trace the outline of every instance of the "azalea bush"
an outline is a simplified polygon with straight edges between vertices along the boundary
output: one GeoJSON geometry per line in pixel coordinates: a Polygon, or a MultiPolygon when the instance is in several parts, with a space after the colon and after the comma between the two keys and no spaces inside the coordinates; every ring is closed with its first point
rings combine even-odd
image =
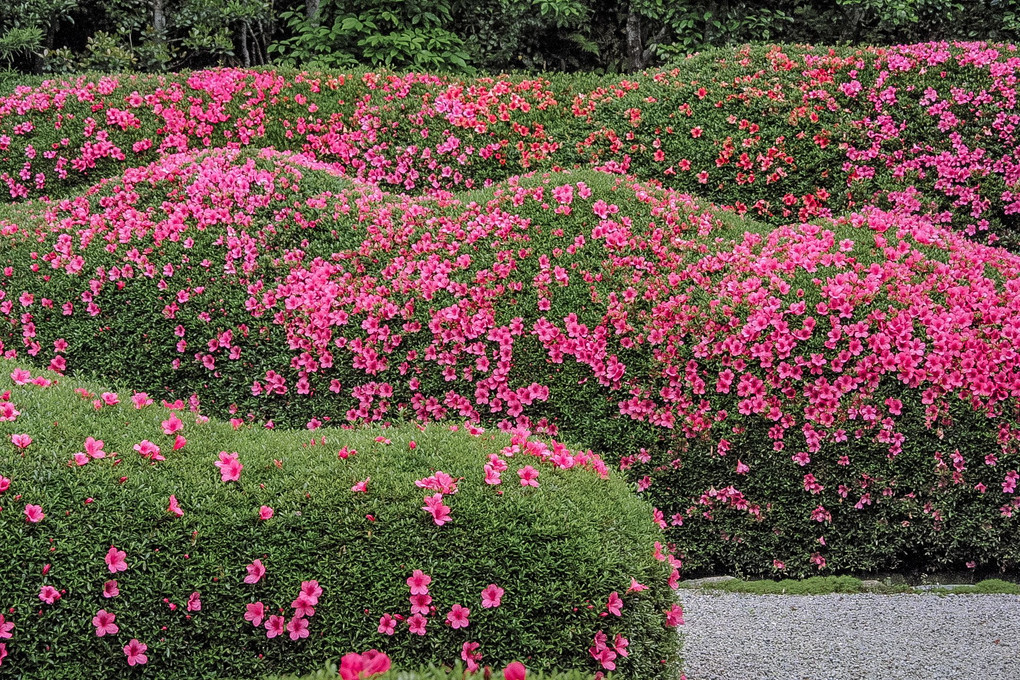
{"type": "Polygon", "coordinates": [[[1016,308],[1020,258],[1001,249],[979,245],[909,212],[870,209],[843,220],[774,228],[699,204],[685,195],[605,172],[535,174],[474,192],[416,197],[391,194],[303,156],[223,150],[173,156],[63,203],[23,205],[0,229],[4,235],[0,311],[7,321],[4,354],[65,372],[101,375],[242,423],[313,430],[326,424],[455,419],[570,438],[603,453],[656,507],[655,519],[688,567],[759,574],[948,567],[1008,568],[1015,565],[1017,495],[1016,308]]]}
{"type": "Polygon", "coordinates": [[[160,155],[212,147],[272,147],[308,153],[350,176],[414,193],[483,186],[529,170],[592,165],[657,181],[776,224],[810,221],[872,204],[923,213],[976,239],[1017,247],[1017,118],[1015,83],[1020,62],[1014,46],[979,43],[928,43],[877,48],[762,46],[710,51],[674,66],[625,77],[578,75],[461,78],[415,73],[311,73],[222,69],[175,76],[86,76],[22,86],[0,99],[0,189],[13,200],[42,195],[69,196],[96,180],[156,160],[160,155]]]}
{"type": "MultiPolygon", "coordinates": [[[[114,390],[5,362],[0,383],[0,538],[0,667],[22,678],[125,678],[132,670],[153,677],[254,677],[320,668],[323,659],[339,660],[352,649],[379,649],[401,668],[461,664],[469,669],[522,662],[532,669],[616,670],[616,677],[671,678],[677,674],[682,612],[674,596],[679,562],[663,546],[649,506],[632,495],[595,454],[520,433],[511,435],[464,424],[283,432],[207,419],[182,402],[166,403],[144,393],[114,390]]],[[[366,657],[363,668],[382,668],[366,657]]]]}

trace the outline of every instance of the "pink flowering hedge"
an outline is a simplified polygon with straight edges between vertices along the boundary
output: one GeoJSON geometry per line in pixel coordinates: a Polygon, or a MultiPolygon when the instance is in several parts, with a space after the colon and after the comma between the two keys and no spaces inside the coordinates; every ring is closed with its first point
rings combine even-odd
{"type": "Polygon", "coordinates": [[[139,392],[117,392],[4,361],[0,384],[0,672],[4,677],[63,678],[157,677],[263,677],[269,673],[308,672],[355,650],[382,649],[397,668],[414,669],[430,665],[503,666],[519,660],[532,669],[616,670],[616,678],[676,678],[682,613],[672,589],[680,577],[645,504],[593,454],[552,442],[464,425],[283,432],[213,420],[139,392]]]}
{"type": "Polygon", "coordinates": [[[0,99],[0,193],[13,199],[44,195],[70,195],[97,179],[156,160],[160,155],[212,147],[272,147],[308,153],[351,176],[413,192],[485,185],[525,171],[590,164],[650,179],[777,224],[812,220],[874,203],[926,213],[979,240],[1000,240],[1013,249],[1018,245],[1015,214],[1020,210],[1016,82],[1020,59],[1013,45],[929,43],[882,48],[764,46],[712,51],[675,66],[624,78],[573,75],[533,78],[495,76],[464,80],[425,74],[263,72],[226,69],[175,76],[92,76],[22,87],[0,99]]]}
{"type": "Polygon", "coordinates": [[[657,507],[656,520],[689,569],[722,569],[757,574],[978,566],[989,571],[1017,565],[1017,421],[1020,258],[998,248],[979,245],[914,215],[871,209],[841,221],[773,228],[703,207],[689,197],[620,176],[591,170],[524,177],[471,193],[414,198],[348,179],[312,160],[270,152],[218,151],[172,156],[64,203],[26,204],[0,228],[5,242],[0,264],[5,353],[62,371],[94,373],[245,423],[314,429],[328,423],[461,419],[567,437],[603,453],[657,507]]]}

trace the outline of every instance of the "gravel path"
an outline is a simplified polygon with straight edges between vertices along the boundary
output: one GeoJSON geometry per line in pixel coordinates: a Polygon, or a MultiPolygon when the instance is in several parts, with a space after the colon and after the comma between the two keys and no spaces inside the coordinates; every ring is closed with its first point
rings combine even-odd
{"type": "Polygon", "coordinates": [[[1016,680],[1020,677],[1020,595],[958,595],[942,597],[922,594],[874,594],[793,596],[755,595],[692,590],[680,591],[686,618],[684,655],[688,680],[927,680],[931,679],[1016,680]]]}

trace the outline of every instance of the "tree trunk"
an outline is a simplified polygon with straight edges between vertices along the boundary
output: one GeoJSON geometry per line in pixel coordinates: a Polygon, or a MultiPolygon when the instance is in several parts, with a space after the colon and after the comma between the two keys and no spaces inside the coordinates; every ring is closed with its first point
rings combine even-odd
{"type": "Polygon", "coordinates": [[[249,27],[249,23],[246,21],[242,23],[240,47],[241,46],[243,65],[246,69],[251,67],[251,57],[248,45],[249,27]]]}
{"type": "Polygon", "coordinates": [[[635,72],[642,68],[642,59],[643,53],[641,35],[641,17],[635,10],[633,6],[629,6],[626,24],[627,68],[628,72],[635,72]]]}
{"type": "Polygon", "coordinates": [[[306,12],[308,21],[312,27],[316,27],[319,25],[320,17],[320,0],[306,0],[306,12]]]}
{"type": "Polygon", "coordinates": [[[164,0],[152,0],[153,24],[155,39],[159,44],[165,42],[166,24],[166,19],[164,11],[164,0]]]}

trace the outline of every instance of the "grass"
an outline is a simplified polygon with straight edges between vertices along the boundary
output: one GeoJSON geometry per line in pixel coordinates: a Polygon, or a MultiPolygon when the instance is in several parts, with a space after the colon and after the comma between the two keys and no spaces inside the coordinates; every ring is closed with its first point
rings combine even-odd
{"type": "Polygon", "coordinates": [[[812,577],[801,580],[796,579],[772,580],[754,580],[750,581],[739,579],[721,582],[689,585],[681,583],[681,587],[715,590],[726,592],[766,595],[813,595],[870,593],[889,594],[912,593],[946,595],[969,594],[1020,594],[1020,585],[1008,581],[997,579],[984,580],[975,584],[945,588],[920,589],[904,584],[887,584],[874,581],[867,582],[861,579],[850,576],[830,576],[828,577],[812,577]]]}

